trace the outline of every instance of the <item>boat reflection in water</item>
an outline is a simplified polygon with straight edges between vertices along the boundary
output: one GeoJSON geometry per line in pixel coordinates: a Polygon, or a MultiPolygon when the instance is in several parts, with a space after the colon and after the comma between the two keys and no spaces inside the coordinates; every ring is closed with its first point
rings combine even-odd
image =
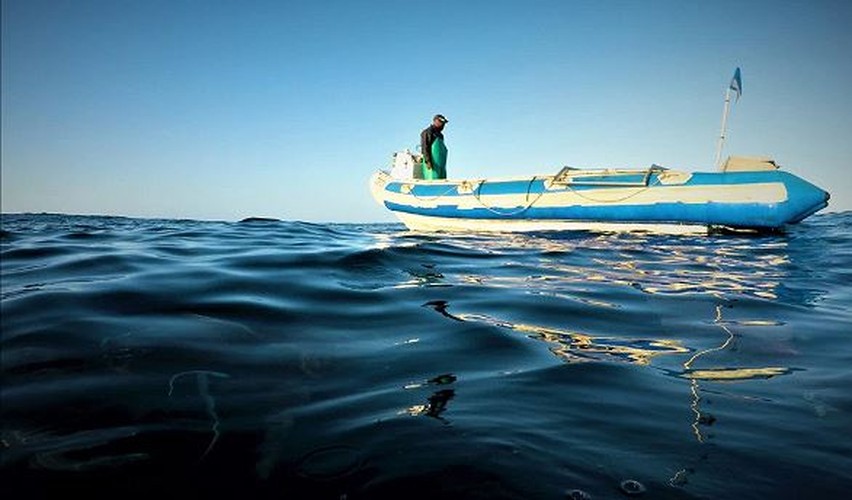
{"type": "MultiPolygon", "coordinates": [[[[782,327],[786,324],[773,318],[723,319],[723,311],[743,307],[751,311],[770,311],[765,301],[807,303],[810,298],[798,295],[786,284],[797,267],[790,262],[787,237],[755,238],[733,237],[664,239],[646,234],[610,234],[556,237],[549,235],[513,235],[485,238],[473,235],[452,240],[504,259],[505,274],[488,265],[491,274],[442,270],[441,284],[504,289],[580,303],[574,310],[607,310],[612,318],[627,309],[628,317],[645,305],[648,318],[658,322],[660,335],[632,334],[628,318],[623,332],[595,333],[558,325],[503,319],[493,312],[487,314],[452,310],[445,300],[423,304],[456,321],[475,322],[513,331],[546,344],[549,351],[565,362],[624,362],[652,368],[665,375],[680,378],[689,384],[689,408],[693,415],[691,429],[699,446],[706,442],[705,428],[714,424],[717,417],[702,410],[702,384],[713,384],[713,393],[736,396],[717,385],[767,379],[792,373],[792,368],[775,365],[741,366],[749,362],[739,354],[733,355],[746,330],[782,327]],[[656,297],[694,295],[695,311],[713,311],[713,317],[685,319],[681,310],[672,311],[671,303],[657,301],[656,297]],[[681,363],[656,359],[683,356],[681,363]],[[531,251],[539,258],[534,262],[528,261],[531,251]],[[680,331],[670,331],[674,323],[680,331]]],[[[671,486],[682,486],[695,470],[695,464],[677,471],[670,479],[671,486]]],[[[419,412],[428,414],[429,404],[423,405],[419,412]]],[[[696,455],[707,457],[703,448],[696,455]]]]}
{"type": "Polygon", "coordinates": [[[653,357],[663,354],[685,353],[690,352],[676,341],[659,339],[625,339],[614,337],[596,337],[588,334],[532,325],[508,322],[483,315],[469,314],[459,314],[455,316],[464,321],[476,321],[516,331],[549,344],[549,351],[567,362],[575,362],[613,359],[622,360],[641,365],[647,365],[653,357]]]}
{"type": "Polygon", "coordinates": [[[528,267],[536,273],[524,277],[469,274],[461,276],[461,282],[494,287],[524,288],[541,293],[564,291],[566,287],[574,291],[583,291],[596,284],[629,286],[650,294],[681,294],[692,293],[707,294],[722,299],[743,295],[768,299],[778,299],[777,290],[790,265],[787,249],[788,241],[782,237],[766,238],[689,238],[666,238],[644,233],[609,234],[557,237],[553,235],[503,235],[498,239],[473,236],[466,238],[454,236],[454,242],[467,242],[479,251],[501,253],[511,259],[514,251],[522,251],[525,256],[531,249],[540,252],[539,262],[531,263],[507,261],[506,266],[528,267]],[[572,254],[583,256],[573,259],[572,254]]]}
{"type": "MultiPolygon", "coordinates": [[[[714,382],[739,382],[757,379],[768,379],[776,376],[789,374],[792,370],[786,367],[771,366],[759,367],[725,367],[693,368],[702,357],[716,352],[720,352],[731,349],[734,344],[736,336],[722,317],[723,305],[719,304],[716,308],[716,316],[714,322],[725,333],[725,337],[720,345],[703,349],[697,352],[682,364],[683,370],[679,376],[689,379],[691,400],[690,407],[693,414],[691,425],[693,434],[698,443],[703,444],[707,441],[703,428],[714,424],[716,420],[715,416],[702,410],[701,406],[702,398],[699,382],[703,381],[714,382]]],[[[684,486],[688,481],[688,476],[694,473],[697,468],[693,465],[678,470],[669,480],[669,484],[676,487],[684,486]]],[[[752,320],[738,323],[744,326],[781,326],[780,322],[752,320]]],[[[702,461],[700,457],[695,462],[702,461]]]]}

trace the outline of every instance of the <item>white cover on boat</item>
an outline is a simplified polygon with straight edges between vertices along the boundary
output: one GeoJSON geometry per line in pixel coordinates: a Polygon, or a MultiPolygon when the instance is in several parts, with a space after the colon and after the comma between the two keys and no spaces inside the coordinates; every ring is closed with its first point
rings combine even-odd
{"type": "Polygon", "coordinates": [[[410,150],[406,149],[406,150],[394,153],[392,163],[391,176],[396,179],[410,179],[415,178],[416,174],[415,168],[419,166],[419,161],[410,150]]]}
{"type": "Polygon", "coordinates": [[[778,165],[770,157],[750,157],[730,156],[722,166],[721,171],[726,172],[753,171],[769,171],[779,169],[778,165]]]}

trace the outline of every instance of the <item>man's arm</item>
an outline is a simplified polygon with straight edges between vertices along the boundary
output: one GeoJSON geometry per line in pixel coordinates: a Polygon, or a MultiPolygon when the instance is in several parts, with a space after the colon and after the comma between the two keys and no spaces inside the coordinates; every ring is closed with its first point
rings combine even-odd
{"type": "Polygon", "coordinates": [[[422,131],[421,136],[421,153],[427,166],[432,169],[433,161],[431,151],[431,146],[434,139],[431,128],[427,128],[422,131]]]}

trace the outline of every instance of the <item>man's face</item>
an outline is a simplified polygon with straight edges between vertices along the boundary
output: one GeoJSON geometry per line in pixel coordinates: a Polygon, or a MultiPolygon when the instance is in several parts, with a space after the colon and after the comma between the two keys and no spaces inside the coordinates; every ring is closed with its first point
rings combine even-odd
{"type": "Polygon", "coordinates": [[[433,122],[434,127],[438,130],[440,131],[444,129],[445,123],[439,119],[434,119],[433,122]]]}

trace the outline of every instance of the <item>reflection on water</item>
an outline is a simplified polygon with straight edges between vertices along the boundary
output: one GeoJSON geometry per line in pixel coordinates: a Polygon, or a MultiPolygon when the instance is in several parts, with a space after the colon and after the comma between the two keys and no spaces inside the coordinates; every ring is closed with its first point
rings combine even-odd
{"type": "Polygon", "coordinates": [[[440,300],[433,300],[422,305],[425,307],[430,307],[440,314],[450,319],[458,321],[464,321],[464,319],[458,316],[449,313],[447,309],[449,305],[448,301],[440,300]]]}
{"type": "Polygon", "coordinates": [[[737,380],[744,380],[762,378],[769,378],[790,373],[790,369],[781,367],[766,367],[762,368],[726,368],[702,370],[693,370],[685,373],[684,376],[691,379],[712,380],[726,381],[737,380]]]}
{"type": "Polygon", "coordinates": [[[32,468],[56,471],[79,472],[96,470],[106,467],[118,467],[149,459],[149,455],[140,451],[115,453],[115,443],[127,441],[141,433],[145,429],[135,426],[126,426],[113,428],[81,431],[68,434],[56,434],[46,429],[25,431],[19,430],[3,430],[1,442],[3,451],[0,455],[0,465],[5,466],[15,462],[23,457],[30,456],[29,463],[32,468]]]}
{"type": "Polygon", "coordinates": [[[441,273],[434,270],[434,264],[421,264],[421,268],[415,268],[407,269],[406,272],[410,275],[411,279],[399,284],[398,288],[411,287],[434,286],[449,286],[443,282],[444,277],[441,273]]]}
{"type": "Polygon", "coordinates": [[[220,437],[219,425],[220,427],[220,419],[217,413],[215,400],[210,393],[209,386],[209,377],[226,378],[231,377],[227,374],[218,372],[202,370],[179,372],[172,376],[169,382],[169,386],[168,397],[173,396],[176,381],[183,377],[191,375],[195,375],[199,394],[203,399],[206,413],[210,419],[212,437],[207,447],[200,457],[201,460],[208,455],[220,437]]]}
{"type": "MultiPolygon", "coordinates": [[[[526,276],[500,276],[470,273],[459,276],[460,282],[502,288],[529,288],[541,293],[560,296],[559,289],[566,286],[579,286],[581,291],[587,284],[602,283],[629,286],[650,294],[704,293],[720,298],[733,294],[773,299],[778,298],[777,288],[785,276],[789,264],[788,241],[783,238],[732,238],[700,239],[686,238],[682,240],[662,239],[646,234],[639,233],[620,235],[602,235],[562,240],[532,235],[510,235],[506,239],[484,238],[471,241],[478,250],[496,252],[510,255],[513,250],[535,250],[540,253],[534,274],[526,276]],[[565,256],[579,253],[588,259],[572,259],[565,256]]],[[[613,303],[601,302],[593,305],[615,307],[613,303]]],[[[561,293],[562,297],[583,300],[569,294],[561,293]]]]}
{"type": "MultiPolygon", "coordinates": [[[[703,428],[714,425],[717,420],[715,416],[702,410],[701,405],[702,400],[700,382],[704,381],[713,382],[726,382],[749,381],[757,379],[767,379],[777,376],[792,373],[790,368],[773,366],[765,367],[724,367],[697,369],[693,367],[701,358],[730,349],[735,341],[737,335],[727,326],[731,325],[748,326],[779,326],[784,323],[769,320],[727,321],[722,318],[723,305],[717,303],[714,323],[726,334],[720,345],[700,350],[683,363],[683,372],[679,375],[689,380],[691,401],[690,408],[693,414],[693,420],[691,424],[692,432],[697,442],[702,445],[707,441],[703,428]]],[[[670,485],[676,487],[682,487],[688,483],[688,476],[695,473],[696,466],[681,468],[669,480],[670,485]]],[[[698,461],[705,460],[707,456],[705,452],[700,452],[698,461]]]]}
{"type": "MultiPolygon", "coordinates": [[[[737,336],[731,328],[736,327],[776,327],[785,325],[783,321],[754,319],[748,320],[724,320],[723,315],[724,305],[716,304],[713,322],[724,334],[719,344],[700,349],[690,349],[677,340],[645,338],[629,338],[614,336],[601,336],[555,328],[514,322],[483,314],[448,312],[449,303],[445,301],[433,301],[423,305],[431,307],[440,314],[455,321],[477,322],[523,334],[527,337],[546,343],[550,352],[565,362],[623,361],[642,366],[650,366],[655,357],[665,355],[693,354],[681,364],[683,369],[680,373],[661,370],[688,381],[690,398],[689,408],[693,415],[691,426],[692,432],[698,444],[703,445],[707,439],[703,429],[715,425],[717,417],[701,409],[702,397],[701,382],[729,383],[767,379],[792,373],[792,368],[777,366],[742,367],[738,366],[715,366],[700,368],[696,366],[734,347],[737,336]]],[[[426,415],[442,420],[441,414],[445,411],[447,403],[454,395],[454,390],[437,391],[430,397],[427,403],[413,406],[405,411],[410,415],[426,415]]],[[[707,451],[700,451],[694,465],[677,470],[669,480],[671,486],[681,488],[689,482],[688,477],[696,472],[697,464],[707,459],[707,451]]],[[[716,363],[723,363],[717,356],[716,363]]]]}
{"type": "MultiPolygon", "coordinates": [[[[698,294],[720,299],[748,296],[770,300],[776,300],[791,265],[787,239],[783,237],[749,238],[722,237],[662,238],[648,233],[545,235],[511,233],[500,236],[452,235],[453,244],[469,246],[477,251],[509,257],[518,251],[538,253],[535,267],[510,260],[502,265],[514,271],[505,275],[462,272],[455,274],[438,272],[434,265],[424,265],[430,272],[420,274],[409,271],[421,286],[442,283],[519,290],[532,294],[579,301],[588,306],[613,309],[620,307],[617,303],[583,296],[597,284],[628,287],[649,295],[666,294],[698,294]],[[536,272],[525,275],[520,272],[527,268],[536,272]]],[[[446,300],[434,300],[424,304],[448,318],[459,321],[476,321],[524,333],[548,343],[552,352],[566,361],[615,358],[646,365],[653,357],[663,354],[681,354],[692,351],[677,340],[655,339],[623,339],[617,336],[600,336],[551,327],[502,320],[486,314],[450,313],[446,300]]],[[[729,347],[735,338],[728,326],[782,326],[784,322],[772,319],[723,320],[721,306],[717,306],[714,321],[727,335],[720,346],[694,350],[694,355],[684,363],[682,377],[695,380],[731,380],[765,378],[788,373],[790,369],[775,367],[725,367],[697,369],[693,366],[700,358],[729,347]]],[[[409,232],[407,238],[426,237],[409,232]]]]}
{"type": "MultiPolygon", "coordinates": [[[[690,380],[692,398],[691,408],[696,416],[692,425],[695,436],[699,442],[704,442],[704,438],[700,430],[699,425],[707,421],[699,409],[701,398],[699,394],[699,381],[723,381],[728,382],[770,378],[791,373],[791,368],[774,366],[764,367],[723,367],[699,369],[692,368],[694,364],[701,358],[730,348],[734,342],[736,337],[722,317],[723,305],[717,305],[714,323],[725,332],[725,339],[720,345],[700,350],[683,363],[684,370],[681,376],[690,380]]],[[[749,321],[742,324],[755,325],[777,325],[773,321],[749,321]]]]}
{"type": "MultiPolygon", "coordinates": [[[[716,301],[715,316],[710,322],[724,334],[715,345],[705,346],[706,338],[692,339],[698,346],[685,345],[685,338],[649,338],[617,334],[603,335],[498,318],[493,314],[450,311],[449,301],[435,299],[423,305],[454,321],[475,322],[516,332],[544,343],[552,354],[567,363],[617,361],[652,367],[665,374],[685,380],[689,385],[689,409],[693,416],[690,426],[696,442],[703,448],[707,438],[705,429],[716,424],[717,417],[702,409],[702,384],[743,382],[771,378],[792,373],[791,368],[782,366],[736,366],[724,355],[736,348],[735,328],[784,326],[785,322],[771,318],[723,319],[724,302],[744,297],[773,301],[778,299],[792,263],[785,238],[725,238],[690,240],[659,240],[647,235],[631,234],[559,239],[526,235],[512,235],[499,239],[455,240],[471,244],[479,251],[506,258],[503,265],[512,272],[495,273],[492,266],[483,272],[467,269],[455,274],[448,272],[437,274],[445,283],[508,290],[582,303],[583,307],[612,310],[623,307],[618,302],[605,300],[593,293],[601,287],[629,288],[650,296],[691,294],[716,301]],[[658,356],[687,356],[680,372],[651,365],[658,356]],[[536,265],[512,259],[516,250],[537,252],[536,265]]],[[[408,408],[408,414],[439,417],[453,393],[438,391],[425,403],[408,408]]],[[[694,465],[677,470],[669,480],[670,486],[683,487],[700,462],[708,457],[702,448],[694,465]]],[[[709,319],[695,317],[693,323],[706,324],[709,319]]],[[[421,285],[433,284],[423,278],[421,285]]]]}
{"type": "MultiPolygon", "coordinates": [[[[436,391],[429,396],[425,404],[418,404],[408,407],[397,414],[407,414],[411,416],[416,416],[423,415],[437,419],[445,423],[450,423],[441,415],[446,411],[449,401],[455,397],[455,389],[442,389],[436,391]]],[[[409,390],[438,385],[442,386],[454,383],[458,379],[455,375],[447,373],[436,376],[426,381],[410,383],[405,385],[404,389],[409,390]]]]}
{"type": "Polygon", "coordinates": [[[653,357],[665,354],[685,353],[689,351],[676,341],[661,339],[626,339],[615,337],[604,337],[540,326],[510,322],[479,314],[459,314],[454,317],[463,321],[475,321],[523,333],[529,337],[546,342],[551,352],[566,362],[575,362],[610,359],[626,361],[641,365],[647,365],[653,357]]]}
{"type": "Polygon", "coordinates": [[[448,402],[456,395],[454,389],[445,389],[436,392],[429,396],[426,404],[422,404],[414,405],[406,409],[403,413],[413,416],[423,415],[438,419],[445,423],[449,422],[440,415],[447,409],[448,402]]]}

